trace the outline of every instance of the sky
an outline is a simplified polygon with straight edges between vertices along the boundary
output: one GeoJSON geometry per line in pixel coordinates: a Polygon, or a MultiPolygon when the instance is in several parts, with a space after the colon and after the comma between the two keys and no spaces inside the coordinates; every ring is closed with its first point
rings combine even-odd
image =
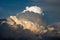
{"type": "Polygon", "coordinates": [[[15,14],[21,11],[27,6],[31,4],[30,1],[26,0],[0,0],[0,17],[5,18],[11,15],[17,15],[15,14]],[[28,3],[29,3],[29,4],[28,5],[28,3]]]}
{"type": "Polygon", "coordinates": [[[10,16],[11,15],[17,15],[15,14],[19,13],[24,10],[26,6],[38,6],[43,10],[44,14],[44,18],[49,24],[57,22],[60,22],[60,0],[0,0],[0,18],[6,18],[10,16]]]}

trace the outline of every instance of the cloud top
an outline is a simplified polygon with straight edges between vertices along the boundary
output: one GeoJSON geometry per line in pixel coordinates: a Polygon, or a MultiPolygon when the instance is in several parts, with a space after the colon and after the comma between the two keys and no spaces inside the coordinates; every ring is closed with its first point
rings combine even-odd
{"type": "Polygon", "coordinates": [[[41,14],[42,12],[41,8],[37,6],[33,6],[29,7],[27,6],[25,10],[23,10],[23,13],[29,11],[29,12],[33,12],[36,13],[41,14]]]}

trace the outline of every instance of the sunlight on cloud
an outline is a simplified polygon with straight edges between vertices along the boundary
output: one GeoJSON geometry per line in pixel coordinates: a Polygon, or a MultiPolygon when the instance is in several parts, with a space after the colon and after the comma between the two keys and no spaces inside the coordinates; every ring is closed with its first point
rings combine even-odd
{"type": "MultiPolygon", "coordinates": [[[[23,26],[23,29],[27,29],[35,33],[37,33],[39,32],[39,33],[42,33],[42,32],[45,33],[46,31],[44,26],[45,25],[44,22],[42,22],[42,19],[40,14],[42,14],[42,11],[40,7],[37,7],[37,6],[26,7],[26,10],[23,11],[22,14],[19,15],[18,13],[19,17],[21,17],[21,19],[18,19],[17,16],[11,16],[9,18],[7,18],[8,21],[7,22],[9,25],[22,25],[23,26]],[[24,15],[25,16],[28,17],[27,20],[23,20],[26,19],[26,18],[19,16],[22,15],[23,16],[24,15]],[[29,20],[31,20],[31,17],[34,19],[32,21],[29,21],[29,20]],[[23,13],[26,13],[26,15],[24,14],[23,13]],[[34,14],[34,13],[37,13],[37,14],[34,14]],[[37,18],[34,17],[37,16],[37,18]],[[27,11],[28,13],[26,13],[27,11]],[[32,14],[31,12],[33,12],[32,14]],[[26,16],[27,14],[28,16],[26,16]],[[34,21],[33,23],[32,21],[34,21]],[[36,23],[34,23],[36,21],[36,23]],[[21,19],[23,19],[21,20],[21,19]],[[30,19],[28,20],[28,19],[30,19]],[[38,20],[38,19],[40,19],[38,20]],[[39,25],[39,24],[41,24],[39,25]],[[40,26],[40,25],[42,25],[40,26]],[[30,14],[29,14],[30,13],[30,14]],[[23,14],[23,15],[22,14],[23,14]],[[28,14],[29,14],[29,15],[28,14]],[[34,15],[33,14],[34,14],[34,15]],[[30,15],[30,16],[29,16],[30,15]],[[32,16],[31,15],[32,15],[32,16]],[[29,17],[28,17],[29,16],[29,17]],[[30,17],[31,16],[31,17],[30,17]],[[28,21],[27,21],[28,20],[28,21]]],[[[14,28],[14,26],[12,26],[14,29],[17,29],[17,27],[15,26],[15,28],[14,28]]]]}
{"type": "Polygon", "coordinates": [[[24,9],[23,13],[28,11],[30,12],[39,13],[37,14],[42,14],[42,12],[41,8],[37,6],[33,6],[29,7],[27,6],[25,10],[24,9]]]}
{"type": "MultiPolygon", "coordinates": [[[[38,27],[39,25],[36,24],[30,21],[26,21],[26,20],[18,20],[16,16],[11,16],[9,17],[7,22],[9,25],[19,25],[19,24],[23,26],[23,29],[27,29],[33,32],[33,33],[46,33],[47,32],[47,30],[46,31],[44,26],[40,26],[40,27],[38,27]],[[13,19],[11,20],[11,19],[13,19]],[[12,20],[14,20],[12,21],[12,20]],[[13,21],[15,21],[13,22],[13,21]],[[9,19],[10,18],[10,19],[9,19]]],[[[12,26],[13,29],[17,29],[17,27],[16,26],[12,26]]]]}

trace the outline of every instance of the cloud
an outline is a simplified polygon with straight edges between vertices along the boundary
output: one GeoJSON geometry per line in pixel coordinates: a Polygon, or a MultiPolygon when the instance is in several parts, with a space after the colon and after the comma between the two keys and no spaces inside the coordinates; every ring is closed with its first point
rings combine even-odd
{"type": "MultiPolygon", "coordinates": [[[[23,38],[23,39],[29,39],[29,38],[32,40],[34,39],[34,40],[42,39],[41,36],[39,35],[40,33],[42,34],[47,32],[47,30],[45,30],[45,27],[43,26],[42,25],[40,27],[38,27],[39,25],[36,25],[36,24],[30,21],[27,21],[27,20],[18,20],[18,18],[16,16],[11,16],[7,18],[7,21],[5,21],[5,23],[3,23],[0,25],[1,30],[4,30],[1,32],[2,33],[2,36],[3,38],[10,38],[10,37],[16,39],[17,37],[18,39],[22,39],[23,38]],[[6,26],[4,27],[4,26],[6,26]],[[37,36],[36,36],[37,35],[37,36]]],[[[33,16],[34,18],[35,16],[33,16]]],[[[38,19],[40,19],[37,17],[38,19]]],[[[28,17],[31,18],[31,17],[28,17]]],[[[25,13],[24,13],[25,14],[25,13]]],[[[34,14],[34,13],[33,14],[34,14]]],[[[26,14],[27,15],[27,14],[26,14]]],[[[28,16],[29,16],[29,15],[28,16]]],[[[39,16],[39,15],[38,15],[39,16]]],[[[20,17],[21,17],[21,16],[20,17]]],[[[21,18],[22,19],[22,18],[21,18]]],[[[24,18],[23,18],[24,19],[24,18]]],[[[34,20],[34,19],[33,19],[34,20]]],[[[37,20],[37,19],[36,20],[37,20]]]]}
{"type": "MultiPolygon", "coordinates": [[[[40,7],[36,6],[32,6],[30,7],[26,7],[26,9],[21,12],[23,13],[19,13],[19,14],[15,16],[11,16],[7,18],[8,21],[6,22],[10,25],[16,25],[14,24],[18,25],[19,24],[23,25],[23,29],[27,29],[35,33],[40,32],[38,31],[43,30],[45,32],[42,28],[40,30],[40,27],[44,27],[46,25],[43,19],[42,20],[42,15],[39,14],[42,14],[42,11],[40,7]]],[[[17,28],[16,26],[14,29],[17,28]]]]}
{"type": "Polygon", "coordinates": [[[26,9],[17,15],[16,16],[12,16],[8,17],[6,22],[4,23],[2,23],[1,27],[3,27],[2,30],[4,30],[0,33],[2,33],[2,37],[6,38],[10,37],[13,38],[11,37],[16,38],[20,38],[18,37],[22,38],[21,37],[27,38],[36,39],[34,40],[39,39],[41,38],[39,34],[43,34],[47,32],[47,30],[45,28],[46,24],[45,24],[43,19],[42,18],[42,14],[41,16],[42,12],[42,11],[40,7],[36,6],[32,6],[30,7],[26,7],[26,9]],[[37,34],[39,36],[34,36],[37,34]],[[21,19],[18,19],[19,18],[21,19]],[[5,26],[5,27],[4,28],[4,26],[5,26]],[[7,35],[7,36],[6,37],[6,35],[7,35]],[[33,37],[34,38],[32,38],[32,37],[33,37]]]}
{"type": "Polygon", "coordinates": [[[28,5],[24,11],[23,9],[23,12],[27,12],[27,11],[36,13],[41,14],[42,14],[42,11],[40,7],[36,6],[32,6],[28,7],[28,5]]]}
{"type": "MultiPolygon", "coordinates": [[[[9,18],[7,18],[8,21],[7,22],[9,25],[19,25],[19,24],[23,26],[23,29],[27,29],[33,32],[33,33],[42,33],[43,32],[44,33],[45,32],[45,27],[44,26],[45,24],[43,22],[41,22],[42,20],[40,19],[40,21],[39,20],[37,21],[37,19],[36,20],[34,20],[34,18],[32,17],[34,22],[31,21],[24,20],[24,18],[22,18],[20,15],[21,19],[19,20],[16,16],[11,16],[9,18]],[[38,24],[38,23],[40,23],[38,24]],[[21,19],[22,19],[22,20],[21,19]],[[36,22],[35,21],[36,21],[36,22]],[[39,22],[38,22],[39,21],[39,22]],[[35,22],[35,23],[34,22],[35,22]],[[40,25],[39,25],[40,24],[40,25]],[[41,32],[40,32],[41,31],[41,32]]],[[[16,26],[12,26],[13,29],[17,29],[17,27],[16,26]]],[[[31,20],[30,17],[29,18],[31,20]]],[[[27,14],[26,14],[27,15],[27,14]]],[[[29,16],[29,15],[28,16],[29,16]]],[[[39,19],[39,18],[38,19],[39,19]]]]}
{"type": "MultiPolygon", "coordinates": [[[[60,26],[60,22],[57,23],[54,23],[55,24],[49,25],[47,26],[47,29],[45,29],[45,27],[42,26],[40,26],[40,28],[37,28],[37,26],[35,24],[29,21],[27,22],[27,21],[23,21],[23,20],[21,20],[22,22],[19,23],[22,23],[22,25],[21,24],[16,25],[16,24],[13,24],[13,22],[16,22],[14,20],[17,18],[15,16],[10,16],[10,19],[6,21],[5,23],[2,24],[0,24],[0,30],[3,30],[1,33],[4,40],[4,38],[10,38],[10,37],[15,39],[17,38],[17,39],[20,39],[21,40],[21,39],[31,39],[31,40],[45,39],[45,38],[49,40],[48,38],[52,38],[52,35],[53,37],[59,37],[60,35],[59,35],[60,34],[60,27],[59,26],[60,26]],[[39,31],[40,33],[37,34],[35,34],[36,33],[36,31],[39,31]],[[7,23],[6,22],[10,22],[10,24],[7,23]],[[31,32],[32,29],[34,32],[31,32]],[[24,27],[28,29],[24,29],[24,27]],[[41,34],[40,34],[42,32],[42,37],[41,34]],[[10,25],[12,23],[13,25],[10,25]],[[56,24],[56,27],[55,27],[56,24]],[[48,38],[47,38],[48,35],[48,38]],[[26,26],[28,26],[26,27],[26,26]],[[31,26],[29,27],[29,26],[31,26]],[[58,33],[56,34],[56,33],[58,33]],[[36,26],[36,27],[35,26],[36,26]],[[16,27],[16,28],[15,28],[16,27]],[[34,31],[35,30],[35,31],[34,31]]],[[[18,21],[17,19],[16,21],[18,21]]],[[[4,20],[3,20],[4,21],[4,20]]],[[[1,36],[0,37],[1,37],[1,36]]]]}
{"type": "Polygon", "coordinates": [[[46,36],[50,36],[53,37],[51,36],[55,37],[59,37],[60,35],[60,22],[56,22],[47,26],[48,31],[48,35],[46,36]],[[50,32],[50,33],[49,34],[49,32],[50,32]]]}

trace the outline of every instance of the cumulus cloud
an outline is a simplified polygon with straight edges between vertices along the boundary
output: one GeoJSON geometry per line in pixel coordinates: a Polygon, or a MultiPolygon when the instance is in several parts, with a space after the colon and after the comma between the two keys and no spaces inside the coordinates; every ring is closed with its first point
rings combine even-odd
{"type": "MultiPolygon", "coordinates": [[[[45,27],[44,26],[46,25],[43,19],[42,19],[42,16],[38,14],[42,14],[42,11],[41,8],[37,6],[26,7],[26,9],[22,11],[22,13],[20,13],[18,15],[15,16],[11,16],[9,18],[7,18],[8,21],[7,22],[10,25],[18,25],[18,24],[23,25],[23,29],[27,29],[35,33],[39,32],[40,33],[39,31],[41,31],[42,30],[42,31],[45,31],[45,30],[43,30],[43,28],[45,29],[45,27]],[[41,26],[43,27],[42,29],[41,26]],[[41,28],[41,29],[40,29],[41,28]]],[[[15,26],[13,27],[14,29],[18,27],[15,27],[15,26]],[[14,27],[15,27],[15,28],[14,27]]]]}
{"type": "MultiPolygon", "coordinates": [[[[40,22],[40,25],[42,24],[42,26],[39,26],[39,24],[37,23],[37,20],[36,20],[36,24],[33,22],[32,21],[27,21],[27,20],[20,20],[16,16],[10,16],[9,18],[7,18],[8,21],[7,21],[7,24],[9,24],[9,25],[19,25],[19,24],[23,26],[23,29],[27,29],[35,33],[42,33],[42,32],[45,33],[46,31],[45,31],[45,27],[43,26],[45,24],[39,21],[40,22]]],[[[17,27],[16,26],[12,26],[13,29],[17,29],[17,27]]],[[[34,18],[33,19],[34,19],[34,18]]],[[[30,19],[31,20],[31,19],[30,19]]],[[[34,21],[34,20],[33,21],[34,21]]]]}
{"type": "Polygon", "coordinates": [[[41,8],[37,6],[33,6],[29,7],[27,6],[25,10],[23,10],[23,12],[27,12],[27,11],[36,13],[41,14],[42,14],[42,12],[41,8]]]}
{"type": "Polygon", "coordinates": [[[16,38],[21,37],[25,36],[24,39],[26,37],[34,39],[37,38],[35,39],[40,39],[40,35],[39,34],[43,34],[47,32],[47,30],[45,28],[46,24],[44,22],[42,18],[42,15],[39,14],[42,14],[42,11],[40,7],[34,6],[30,6],[32,7],[26,7],[26,9],[21,13],[15,16],[11,16],[6,19],[8,20],[3,23],[5,24],[2,23],[1,27],[4,26],[6,26],[1,29],[3,30],[4,29],[2,36],[6,38],[11,37],[15,37],[13,38],[18,37],[16,38]],[[34,35],[37,35],[35,34],[39,35],[38,37],[34,35]],[[31,36],[35,37],[33,38],[29,36],[31,36]],[[21,19],[18,19],[19,18],[21,19]],[[26,20],[25,21],[25,19],[26,19],[26,20]],[[6,37],[6,35],[7,35],[7,36],[6,37]]]}

